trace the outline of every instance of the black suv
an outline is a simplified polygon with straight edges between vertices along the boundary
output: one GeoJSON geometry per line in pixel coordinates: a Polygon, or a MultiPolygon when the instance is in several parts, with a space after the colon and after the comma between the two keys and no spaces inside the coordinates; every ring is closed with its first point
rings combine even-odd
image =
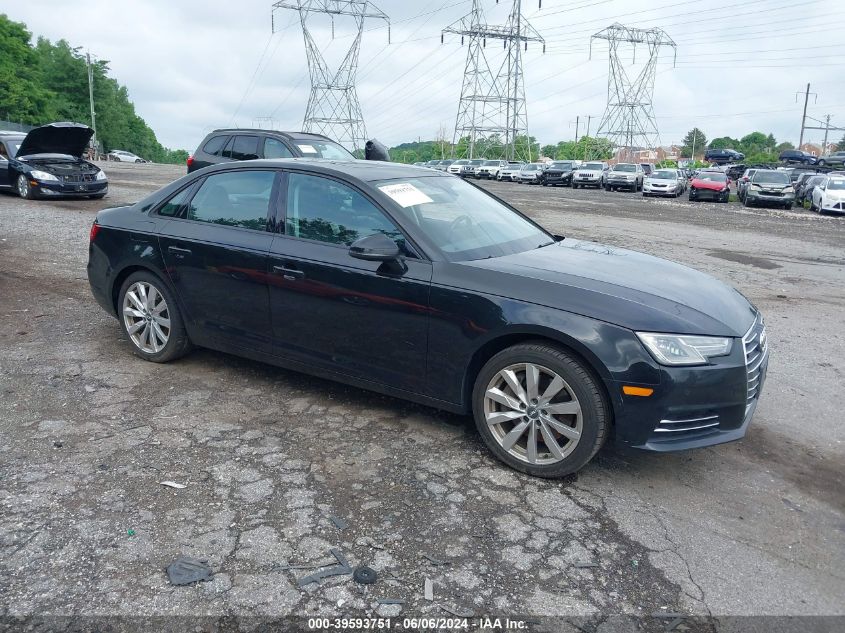
{"type": "Polygon", "coordinates": [[[780,153],[778,160],[785,163],[797,163],[811,165],[815,165],[818,161],[817,157],[807,152],[793,149],[791,150],[785,150],[780,153]]]}
{"type": "Polygon", "coordinates": [[[342,160],[351,160],[355,157],[342,146],[323,135],[303,132],[285,132],[262,129],[218,129],[208,134],[203,140],[194,154],[187,159],[187,169],[189,173],[208,166],[225,162],[266,158],[290,158],[294,157],[323,158],[342,160]]]}
{"type": "Polygon", "coordinates": [[[704,158],[705,162],[720,163],[739,162],[745,158],[745,155],[732,149],[709,149],[705,151],[704,158]]]}

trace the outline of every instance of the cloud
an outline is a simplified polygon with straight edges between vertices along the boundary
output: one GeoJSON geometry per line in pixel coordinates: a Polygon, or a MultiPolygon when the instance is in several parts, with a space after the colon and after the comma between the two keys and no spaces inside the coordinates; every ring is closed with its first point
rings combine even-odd
{"type": "MultiPolygon", "coordinates": [[[[836,45],[845,8],[822,2],[808,4],[800,12],[778,0],[755,1],[754,20],[733,19],[734,11],[686,1],[667,6],[663,1],[632,3],[619,0],[574,4],[546,0],[540,10],[529,0],[523,0],[523,12],[548,43],[545,56],[533,43],[525,55],[524,68],[530,132],[544,144],[575,137],[575,117],[580,117],[580,134],[584,133],[588,114],[595,133],[607,99],[607,46],[595,45],[589,60],[589,36],[616,21],[638,27],[662,26],[678,45],[677,68],[668,53],[658,63],[653,102],[663,143],[677,142],[695,125],[709,136],[742,136],[754,130],[772,132],[778,140],[797,142],[803,103],[794,96],[810,82],[819,102],[810,101],[809,115],[821,119],[830,112],[833,125],[845,126],[845,83],[838,80],[845,66],[836,45]]],[[[113,77],[127,87],[138,111],[166,146],[193,150],[208,130],[234,124],[248,128],[271,116],[277,129],[300,129],[310,90],[305,47],[295,12],[275,12],[276,35],[270,35],[270,0],[172,2],[167,0],[126,3],[103,0],[79,0],[72,3],[18,3],[0,7],[11,19],[25,22],[34,34],[88,48],[96,57],[109,60],[113,77]]],[[[470,1],[416,3],[382,0],[375,3],[392,18],[391,44],[387,45],[387,30],[377,21],[368,21],[361,48],[358,92],[369,135],[391,145],[418,138],[433,139],[439,127],[454,128],[467,48],[453,35],[440,44],[440,30],[469,12],[470,1]]],[[[352,40],[349,22],[338,17],[332,41],[331,22],[323,17],[314,20],[314,35],[330,67],[336,67],[352,40]]],[[[489,22],[504,22],[510,4],[485,2],[489,22]]],[[[822,131],[808,131],[804,139],[821,140],[822,131]]],[[[501,56],[488,42],[490,57],[501,56]]]]}

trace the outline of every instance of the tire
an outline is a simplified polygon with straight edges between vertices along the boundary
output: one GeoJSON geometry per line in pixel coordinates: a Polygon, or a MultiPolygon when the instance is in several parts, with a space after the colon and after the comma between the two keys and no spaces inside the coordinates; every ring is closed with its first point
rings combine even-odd
{"type": "Polygon", "coordinates": [[[573,183],[573,184],[570,185],[573,190],[577,189],[578,187],[578,185],[573,183]]]}
{"type": "Polygon", "coordinates": [[[793,206],[792,204],[788,204],[783,208],[788,211],[792,210],[793,206]]]}
{"type": "Polygon", "coordinates": [[[610,186],[609,185],[605,185],[605,191],[610,192],[611,190],[610,186]]]}
{"type": "Polygon", "coordinates": [[[747,196],[745,196],[743,200],[743,206],[749,208],[753,206],[747,196]]]}
{"type": "Polygon", "coordinates": [[[542,186],[547,187],[548,185],[548,183],[544,181],[542,184],[542,186]]]}
{"type": "Polygon", "coordinates": [[[31,200],[35,199],[37,195],[30,185],[28,180],[24,174],[19,174],[19,175],[16,181],[16,191],[21,198],[31,200]]]}
{"type": "Polygon", "coordinates": [[[819,160],[818,162],[818,166],[823,167],[825,167],[827,164],[828,163],[824,160],[819,160]]]}
{"type": "Polygon", "coordinates": [[[137,164],[142,162],[142,160],[138,159],[137,158],[134,162],[137,164]]]}
{"type": "Polygon", "coordinates": [[[121,329],[129,341],[136,355],[151,362],[162,363],[174,360],[186,354],[192,347],[184,325],[179,308],[174,296],[164,282],[158,277],[149,271],[139,271],[132,274],[123,282],[118,297],[117,311],[121,329]],[[160,309],[161,302],[154,302],[160,311],[156,313],[153,309],[147,305],[138,285],[154,289],[166,304],[164,310],[160,309]],[[150,338],[143,338],[148,331],[156,332],[150,328],[157,314],[160,320],[156,323],[159,333],[166,335],[166,339],[161,347],[157,348],[162,339],[156,334],[152,334],[153,344],[150,338]],[[128,326],[141,324],[137,333],[130,334],[128,326]],[[167,331],[161,320],[169,320],[170,327],[167,331]],[[126,297],[130,290],[138,302],[126,297]],[[132,310],[135,314],[128,314],[127,309],[132,310]]]}
{"type": "MultiPolygon", "coordinates": [[[[486,363],[477,376],[473,392],[473,412],[477,428],[486,445],[495,456],[516,470],[543,478],[557,478],[576,472],[589,462],[606,440],[610,429],[610,408],[599,382],[588,368],[566,351],[548,345],[543,342],[517,344],[498,353],[486,363]],[[554,426],[540,422],[541,417],[544,421],[553,415],[518,418],[516,423],[508,419],[500,424],[490,424],[487,420],[499,411],[511,412],[510,406],[487,397],[488,389],[504,385],[503,390],[511,402],[519,402],[502,378],[501,371],[511,368],[514,377],[521,379],[526,376],[525,365],[537,367],[540,379],[538,395],[543,394],[555,375],[562,379],[562,387],[552,398],[549,408],[575,400],[579,412],[558,414],[566,417],[553,417],[554,426]],[[501,445],[508,431],[528,421],[524,431],[510,450],[501,445]],[[566,441],[558,444],[559,456],[553,455],[545,441],[541,426],[555,430],[554,439],[566,441]],[[535,442],[538,459],[531,463],[528,449],[529,431],[534,424],[537,440],[542,440],[543,451],[539,441],[535,442]],[[566,425],[571,429],[578,429],[580,424],[580,435],[577,440],[567,438],[556,430],[566,425]],[[520,446],[524,439],[526,447],[520,446]]],[[[539,407],[531,415],[547,410],[539,407]]],[[[524,411],[529,412],[531,405],[529,400],[524,411]]]]}

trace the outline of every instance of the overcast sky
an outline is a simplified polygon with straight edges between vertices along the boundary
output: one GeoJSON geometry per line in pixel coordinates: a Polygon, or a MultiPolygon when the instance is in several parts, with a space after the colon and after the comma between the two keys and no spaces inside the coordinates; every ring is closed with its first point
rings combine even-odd
{"type": "MultiPolygon", "coordinates": [[[[820,119],[831,113],[831,124],[845,127],[845,60],[842,49],[845,2],[830,0],[712,0],[542,0],[523,0],[523,13],[547,41],[546,53],[529,44],[524,70],[530,132],[543,144],[574,138],[576,116],[580,116],[583,135],[586,116],[593,115],[593,132],[607,101],[608,49],[597,42],[589,59],[590,35],[617,21],[629,27],[662,27],[677,44],[677,65],[673,67],[671,49],[664,50],[658,63],[653,102],[662,144],[677,143],[694,124],[710,138],[727,135],[737,137],[758,130],[797,144],[803,101],[794,95],[812,84],[808,115],[820,119]]],[[[206,132],[220,126],[268,126],[267,116],[277,129],[300,130],[310,87],[301,28],[294,11],[275,12],[276,34],[271,34],[271,0],[74,0],[0,0],[0,12],[25,23],[35,36],[64,39],[110,62],[112,76],[128,88],[137,110],[167,147],[194,150],[206,132]]],[[[454,35],[441,44],[440,30],[469,12],[472,0],[380,0],[375,4],[391,17],[391,45],[382,22],[368,21],[361,48],[357,89],[369,135],[391,145],[410,140],[434,138],[439,127],[454,128],[467,50],[454,35]]],[[[328,20],[314,23],[314,34],[330,66],[337,64],[352,41],[350,24],[339,18],[332,41],[328,20]]],[[[511,2],[482,0],[488,23],[504,23],[511,2]]],[[[804,139],[820,142],[824,132],[810,130],[804,139]]],[[[841,139],[842,131],[831,132],[831,142],[841,139]]]]}

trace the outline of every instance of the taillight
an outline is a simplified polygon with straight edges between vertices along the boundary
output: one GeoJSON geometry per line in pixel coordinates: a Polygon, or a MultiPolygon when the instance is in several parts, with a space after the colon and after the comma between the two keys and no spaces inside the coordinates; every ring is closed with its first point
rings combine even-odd
{"type": "Polygon", "coordinates": [[[100,225],[98,223],[94,222],[92,225],[89,236],[89,242],[93,242],[95,239],[100,229],[100,225]]]}
{"type": "Polygon", "coordinates": [[[193,165],[194,159],[192,155],[189,155],[187,159],[186,160],[186,164],[189,168],[193,165]]]}

